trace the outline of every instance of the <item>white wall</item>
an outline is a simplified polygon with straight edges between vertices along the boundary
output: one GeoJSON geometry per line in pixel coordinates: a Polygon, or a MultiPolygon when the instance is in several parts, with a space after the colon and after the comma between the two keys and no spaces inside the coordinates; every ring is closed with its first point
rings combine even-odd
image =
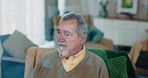
{"type": "Polygon", "coordinates": [[[65,3],[66,7],[66,11],[72,11],[77,12],[81,14],[85,15],[89,14],[95,17],[98,17],[99,9],[97,0],[66,0],[66,5],[65,3]]]}
{"type": "MultiPolygon", "coordinates": [[[[66,10],[69,11],[73,11],[83,14],[89,14],[95,17],[98,17],[99,13],[99,2],[98,4],[97,0],[65,0],[67,1],[66,4],[66,10]]],[[[124,15],[117,14],[117,9],[116,11],[117,7],[117,0],[109,0],[109,3],[107,7],[108,13],[108,17],[116,18],[120,18],[122,17],[126,18],[128,16],[122,16],[124,15]]],[[[146,20],[147,18],[147,12],[143,7],[143,3],[147,3],[148,5],[148,0],[138,0],[138,11],[136,15],[134,15],[134,18],[137,19],[146,20]]]]}
{"type": "Polygon", "coordinates": [[[71,11],[81,13],[81,1],[79,0],[66,0],[65,6],[66,4],[65,9],[65,11],[71,11]]]}
{"type": "MultiPolygon", "coordinates": [[[[2,28],[1,21],[1,17],[0,19],[0,33],[1,35],[2,28]]],[[[1,0],[0,1],[0,17],[1,15],[1,0]]]]}
{"type": "Polygon", "coordinates": [[[95,17],[98,17],[99,13],[99,2],[98,4],[97,0],[87,0],[88,10],[88,14],[89,14],[95,17]]]}

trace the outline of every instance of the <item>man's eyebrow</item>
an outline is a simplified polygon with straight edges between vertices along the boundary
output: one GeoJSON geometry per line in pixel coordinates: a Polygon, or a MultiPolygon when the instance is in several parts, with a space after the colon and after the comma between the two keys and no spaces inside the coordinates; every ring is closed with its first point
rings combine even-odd
{"type": "Polygon", "coordinates": [[[61,30],[57,28],[57,31],[59,31],[61,30]]]}
{"type": "Polygon", "coordinates": [[[67,33],[72,33],[69,31],[64,31],[67,33]]]}
{"type": "Polygon", "coordinates": [[[69,31],[65,31],[65,33],[72,35],[74,35],[69,31]]]}

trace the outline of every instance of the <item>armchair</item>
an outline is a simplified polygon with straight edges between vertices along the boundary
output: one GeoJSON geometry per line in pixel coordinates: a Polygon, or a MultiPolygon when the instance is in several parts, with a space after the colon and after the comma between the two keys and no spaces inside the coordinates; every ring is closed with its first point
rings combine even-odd
{"type": "MultiPolygon", "coordinates": [[[[88,48],[88,50],[92,52],[93,53],[94,53],[102,58],[105,62],[107,66],[109,74],[109,78],[135,78],[135,73],[130,60],[126,52],[117,51],[109,50],[100,49],[94,48],[88,48]]],[[[24,78],[28,78],[29,73],[31,73],[31,71],[34,67],[38,61],[42,56],[42,55],[48,51],[53,50],[50,48],[44,48],[34,47],[30,47],[27,52],[27,54],[25,64],[25,73],[24,78]]]]}
{"type": "MultiPolygon", "coordinates": [[[[26,59],[20,59],[13,57],[9,54],[8,53],[4,48],[4,51],[2,55],[1,62],[1,68],[2,72],[1,70],[2,76],[2,78],[23,78],[24,74],[25,60],[26,59]]],[[[0,39],[2,43],[11,35],[7,34],[9,35],[4,35],[0,36],[0,39]]]]}

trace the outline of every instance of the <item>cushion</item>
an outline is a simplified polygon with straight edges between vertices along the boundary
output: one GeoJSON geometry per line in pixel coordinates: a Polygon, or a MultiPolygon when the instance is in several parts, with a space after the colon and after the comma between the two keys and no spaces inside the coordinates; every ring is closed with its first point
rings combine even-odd
{"type": "Polygon", "coordinates": [[[121,56],[119,57],[108,59],[108,68],[110,76],[110,78],[128,78],[127,70],[126,61],[127,61],[125,56],[121,56]]]}
{"type": "Polygon", "coordinates": [[[87,41],[97,43],[98,42],[103,38],[104,34],[103,32],[98,29],[94,26],[88,26],[88,36],[87,41]]]}
{"type": "Polygon", "coordinates": [[[4,49],[8,52],[10,52],[8,53],[14,57],[19,58],[25,58],[25,53],[28,48],[34,46],[36,46],[33,42],[28,39],[25,35],[16,30],[4,43],[3,41],[3,45],[2,43],[4,49]]]}
{"type": "MultiPolygon", "coordinates": [[[[9,38],[10,34],[4,34],[6,35],[2,35],[0,36],[1,44],[4,42],[6,41],[4,40],[7,40],[9,38]]],[[[2,45],[3,50],[2,57],[4,56],[8,57],[12,57],[3,47],[2,45]]]]}
{"type": "MultiPolygon", "coordinates": [[[[0,41],[0,60],[3,52],[3,49],[1,43],[1,39],[0,41]]],[[[1,63],[1,59],[0,61],[1,63]]]]}
{"type": "Polygon", "coordinates": [[[2,43],[9,38],[10,34],[5,34],[7,35],[1,35],[0,37],[1,43],[2,43]]]}

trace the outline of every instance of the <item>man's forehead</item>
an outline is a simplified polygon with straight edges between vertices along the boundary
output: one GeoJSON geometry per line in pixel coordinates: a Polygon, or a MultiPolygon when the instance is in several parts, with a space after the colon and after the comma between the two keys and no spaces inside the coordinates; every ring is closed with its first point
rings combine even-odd
{"type": "Polygon", "coordinates": [[[75,27],[69,26],[58,26],[57,29],[57,31],[64,32],[76,33],[77,32],[75,27]]]}
{"type": "Polygon", "coordinates": [[[75,19],[68,19],[66,20],[62,20],[58,23],[60,24],[64,22],[65,24],[65,22],[68,23],[72,23],[77,24],[77,20],[75,19]]]}
{"type": "Polygon", "coordinates": [[[74,21],[70,20],[72,21],[68,20],[67,21],[63,21],[59,23],[58,27],[61,28],[61,27],[64,28],[62,27],[68,28],[72,28],[70,27],[75,28],[77,27],[77,23],[78,22],[74,21]]]}
{"type": "Polygon", "coordinates": [[[57,30],[64,31],[73,31],[77,29],[70,26],[59,26],[58,25],[57,30]]]}

